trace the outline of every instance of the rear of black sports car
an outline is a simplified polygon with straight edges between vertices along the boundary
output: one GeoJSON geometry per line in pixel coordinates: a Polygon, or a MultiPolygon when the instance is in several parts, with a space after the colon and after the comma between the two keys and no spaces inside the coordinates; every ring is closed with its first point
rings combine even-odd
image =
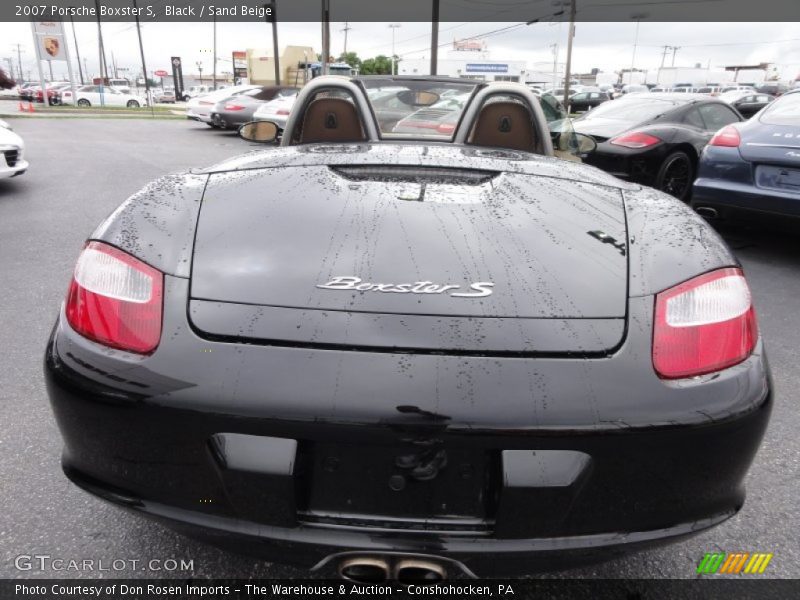
{"type": "Polygon", "coordinates": [[[269,161],[252,155],[205,172],[162,179],[125,203],[94,233],[80,257],[71,287],[47,348],[45,370],[50,397],[64,440],[63,467],[70,480],[96,495],[194,535],[274,560],[369,579],[398,565],[445,577],[521,574],[679,539],[720,523],[735,514],[744,502],[743,480],[763,435],[772,405],[768,369],[743,275],[727,248],[705,223],[677,201],[583,166],[525,154],[394,145],[386,146],[272,151],[269,161]]]}

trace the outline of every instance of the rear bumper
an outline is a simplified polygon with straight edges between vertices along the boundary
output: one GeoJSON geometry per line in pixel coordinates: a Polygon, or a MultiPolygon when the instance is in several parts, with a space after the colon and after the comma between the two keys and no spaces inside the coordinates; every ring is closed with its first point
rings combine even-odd
{"type": "Polygon", "coordinates": [[[717,208],[723,210],[746,210],[793,217],[800,217],[800,194],[757,187],[752,184],[728,181],[722,179],[701,177],[696,180],[693,188],[692,207],[704,206],[717,208]]]}
{"type": "Polygon", "coordinates": [[[593,560],[691,535],[733,516],[745,502],[744,478],[766,428],[772,404],[767,364],[761,344],[746,362],[712,375],[672,383],[657,380],[650,365],[651,297],[631,298],[628,338],[612,356],[595,359],[504,359],[339,351],[216,342],[197,337],[188,326],[186,308],[187,280],[165,277],[165,332],[157,352],[149,357],[137,357],[99,347],[75,334],[61,317],[48,344],[45,362],[46,386],[64,442],[63,463],[66,474],[81,487],[105,499],[215,543],[308,568],[330,566],[342,553],[420,554],[454,562],[465,575],[519,574],[593,560]],[[423,488],[457,505],[462,495],[448,497],[450,481],[474,491],[469,482],[476,465],[455,457],[481,456],[490,465],[478,510],[461,512],[431,501],[430,512],[405,513],[405,495],[423,488]],[[394,492],[386,473],[394,468],[397,447],[414,449],[430,444],[447,451],[451,463],[433,480],[407,480],[406,487],[394,492]],[[347,462],[353,451],[386,457],[386,469],[363,473],[361,460],[347,462]],[[326,513],[323,508],[347,504],[356,508],[326,513]],[[416,405],[420,412],[398,409],[416,405]]]}
{"type": "Polygon", "coordinates": [[[643,151],[613,145],[607,142],[601,142],[596,150],[584,158],[585,162],[621,179],[644,185],[651,186],[655,184],[656,176],[661,165],[666,156],[665,145],[661,144],[651,149],[643,151]]]}

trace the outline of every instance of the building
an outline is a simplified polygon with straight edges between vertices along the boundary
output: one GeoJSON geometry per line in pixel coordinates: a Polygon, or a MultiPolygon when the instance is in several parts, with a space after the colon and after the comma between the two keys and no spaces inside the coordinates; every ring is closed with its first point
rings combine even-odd
{"type": "MultiPolygon", "coordinates": [[[[298,68],[300,64],[317,61],[317,52],[311,46],[286,46],[279,59],[281,84],[302,86],[308,76],[305,69],[298,68]]],[[[249,83],[263,85],[275,84],[273,52],[260,49],[247,49],[247,67],[249,83]]]]}
{"type": "MultiPolygon", "coordinates": [[[[452,48],[445,57],[438,60],[437,67],[438,75],[490,81],[506,81],[523,82],[527,81],[527,67],[525,61],[511,60],[497,60],[490,58],[490,54],[484,42],[476,40],[465,40],[463,41],[454,41],[452,48]]],[[[430,59],[404,59],[398,63],[398,75],[430,75],[430,59]]]]}

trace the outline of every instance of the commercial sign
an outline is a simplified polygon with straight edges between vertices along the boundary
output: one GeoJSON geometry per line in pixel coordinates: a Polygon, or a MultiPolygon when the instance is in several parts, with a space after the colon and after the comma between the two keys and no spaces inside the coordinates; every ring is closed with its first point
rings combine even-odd
{"type": "Polygon", "coordinates": [[[163,78],[168,76],[168,72],[165,70],[158,70],[154,71],[154,73],[155,76],[163,78]]]}
{"type": "Polygon", "coordinates": [[[466,73],[504,73],[508,72],[508,64],[490,63],[466,63],[466,73]]]}
{"type": "Polygon", "coordinates": [[[176,98],[182,98],[184,90],[184,86],[182,70],[182,62],[180,57],[172,56],[171,60],[173,76],[173,81],[175,89],[176,98]]]}
{"type": "Polygon", "coordinates": [[[233,74],[234,82],[239,82],[248,78],[248,72],[247,53],[244,51],[233,51],[232,54],[233,74]]]}
{"type": "Polygon", "coordinates": [[[67,61],[63,24],[62,22],[33,22],[34,38],[37,57],[39,60],[60,61],[67,61]]]}

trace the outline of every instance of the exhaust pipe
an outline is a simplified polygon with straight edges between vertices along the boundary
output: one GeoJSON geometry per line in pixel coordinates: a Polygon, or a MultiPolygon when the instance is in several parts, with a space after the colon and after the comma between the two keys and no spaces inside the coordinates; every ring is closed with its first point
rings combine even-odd
{"type": "Polygon", "coordinates": [[[705,218],[711,219],[715,219],[719,218],[719,213],[715,208],[703,206],[699,206],[694,209],[699,215],[705,218]]]}
{"type": "Polygon", "coordinates": [[[446,577],[446,571],[444,567],[437,563],[425,560],[415,559],[405,559],[398,562],[395,568],[394,574],[397,581],[403,584],[410,585],[431,584],[443,581],[446,577]]]}
{"type": "Polygon", "coordinates": [[[339,564],[338,571],[339,575],[344,579],[357,583],[369,585],[383,583],[389,579],[389,564],[384,560],[379,558],[369,557],[355,557],[343,561],[339,564]]]}

